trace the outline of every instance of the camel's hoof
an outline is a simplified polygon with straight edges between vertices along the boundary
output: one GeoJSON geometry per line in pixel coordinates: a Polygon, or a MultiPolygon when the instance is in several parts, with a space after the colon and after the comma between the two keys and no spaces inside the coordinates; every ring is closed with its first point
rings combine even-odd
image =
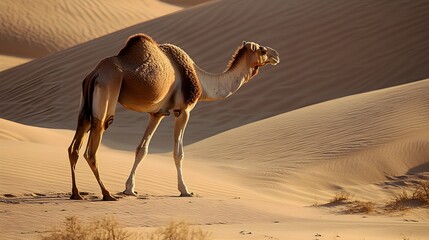
{"type": "Polygon", "coordinates": [[[83,197],[79,194],[72,194],[70,197],[71,200],[83,200],[83,197]]]}
{"type": "Polygon", "coordinates": [[[190,193],[182,193],[181,192],[180,197],[193,197],[196,195],[192,192],[190,193]]]}
{"type": "Polygon", "coordinates": [[[117,201],[118,199],[110,195],[107,195],[103,196],[103,201],[117,201]]]}
{"type": "Polygon", "coordinates": [[[137,196],[138,194],[138,192],[134,191],[135,192],[125,190],[124,192],[123,190],[123,194],[125,195],[132,196],[137,196]]]}

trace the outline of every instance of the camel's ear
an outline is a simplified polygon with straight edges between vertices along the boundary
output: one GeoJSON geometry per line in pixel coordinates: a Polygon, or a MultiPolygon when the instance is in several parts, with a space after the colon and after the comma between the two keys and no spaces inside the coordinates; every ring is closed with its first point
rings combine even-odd
{"type": "Polygon", "coordinates": [[[248,45],[246,44],[250,44],[250,48],[254,53],[257,49],[257,47],[254,43],[250,42],[250,43],[246,41],[243,41],[243,46],[248,45]]]}
{"type": "Polygon", "coordinates": [[[257,49],[257,48],[256,44],[252,43],[251,45],[251,49],[254,53],[257,49]]]}

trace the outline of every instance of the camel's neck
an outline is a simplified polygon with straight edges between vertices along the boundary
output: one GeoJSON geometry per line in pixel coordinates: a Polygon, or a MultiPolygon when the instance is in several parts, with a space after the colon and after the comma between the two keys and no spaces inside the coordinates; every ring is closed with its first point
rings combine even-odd
{"type": "Polygon", "coordinates": [[[257,73],[257,69],[248,67],[244,60],[241,64],[229,69],[222,73],[216,74],[210,73],[203,70],[196,65],[195,66],[196,73],[201,84],[203,91],[198,101],[214,101],[227,98],[236,92],[241,86],[252,78],[257,73]]]}

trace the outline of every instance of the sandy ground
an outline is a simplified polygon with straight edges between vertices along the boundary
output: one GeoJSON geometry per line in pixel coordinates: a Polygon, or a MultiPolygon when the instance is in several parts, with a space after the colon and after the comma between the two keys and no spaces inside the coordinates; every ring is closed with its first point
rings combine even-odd
{"type": "Polygon", "coordinates": [[[1,1],[0,46],[0,66],[5,69],[0,76],[0,239],[33,239],[63,221],[66,216],[76,215],[86,220],[93,217],[114,216],[128,229],[135,231],[149,231],[172,220],[185,220],[213,233],[213,239],[424,239],[429,235],[429,208],[413,206],[406,211],[386,211],[384,206],[403,190],[411,190],[418,181],[429,181],[429,52],[428,3],[424,1],[275,1],[129,1],[125,4],[77,1],[56,5],[44,1],[41,5],[16,1],[1,1]],[[236,48],[244,40],[257,42],[275,48],[280,53],[281,63],[261,70],[259,75],[230,98],[219,102],[199,103],[193,112],[185,137],[185,178],[190,190],[198,195],[193,198],[177,198],[175,166],[172,157],[172,117],[165,119],[152,140],[149,154],[139,167],[136,179],[139,197],[123,197],[121,193],[134,160],[134,150],[143,133],[148,116],[118,108],[114,123],[105,134],[99,153],[101,177],[110,191],[121,199],[116,202],[100,202],[100,190],[85,160],[81,158],[77,166],[77,181],[80,190],[86,192],[85,201],[68,201],[71,186],[69,163],[66,150],[73,136],[77,115],[81,82],[100,59],[117,53],[130,34],[145,32],[161,43],[168,42],[181,46],[204,69],[214,72],[222,71],[236,48]],[[350,193],[354,200],[373,202],[374,212],[351,214],[344,212],[344,204],[326,204],[338,193],[350,193]]]}

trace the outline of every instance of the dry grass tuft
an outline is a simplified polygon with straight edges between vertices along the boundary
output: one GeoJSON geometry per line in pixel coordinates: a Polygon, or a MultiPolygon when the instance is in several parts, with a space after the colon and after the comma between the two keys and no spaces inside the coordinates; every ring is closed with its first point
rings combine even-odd
{"type": "Polygon", "coordinates": [[[354,201],[347,205],[347,207],[345,211],[344,211],[345,213],[354,214],[363,214],[361,213],[367,214],[374,213],[375,211],[375,203],[367,201],[354,201]]]}
{"type": "Polygon", "coordinates": [[[416,184],[413,191],[410,193],[404,190],[400,193],[395,195],[394,199],[391,202],[387,203],[385,208],[390,211],[401,211],[406,210],[412,207],[421,206],[429,206],[429,181],[421,181],[416,184]]]}
{"type": "Polygon", "coordinates": [[[416,188],[413,194],[413,197],[418,200],[425,206],[429,206],[429,181],[423,181],[418,183],[416,188]]]}
{"type": "Polygon", "coordinates": [[[336,193],[336,194],[332,200],[331,199],[330,203],[334,203],[343,202],[351,200],[352,196],[351,194],[344,192],[340,192],[342,193],[336,193]]]}
{"type": "Polygon", "coordinates": [[[160,228],[151,234],[148,239],[153,240],[206,240],[210,239],[211,233],[206,232],[199,228],[191,227],[186,222],[183,221],[179,222],[170,222],[169,226],[160,228]]]}
{"type": "Polygon", "coordinates": [[[403,211],[407,209],[406,205],[411,202],[410,197],[410,196],[404,189],[401,193],[397,194],[394,196],[394,200],[391,201],[386,204],[385,209],[388,211],[403,211]]]}
{"type": "Polygon", "coordinates": [[[42,236],[41,240],[117,240],[134,239],[138,239],[133,234],[129,233],[121,228],[116,220],[112,218],[107,217],[92,221],[89,225],[83,224],[81,220],[74,216],[70,217],[66,217],[66,221],[64,223],[63,228],[54,228],[52,233],[46,236],[42,236]]]}
{"type": "Polygon", "coordinates": [[[404,190],[400,193],[394,195],[394,199],[388,202],[380,203],[377,204],[373,202],[366,201],[354,200],[352,195],[344,192],[338,193],[327,203],[322,205],[314,204],[313,206],[320,207],[318,206],[324,207],[337,208],[337,211],[348,214],[362,214],[395,212],[396,211],[403,211],[419,207],[429,207],[429,180],[418,182],[411,186],[412,190],[404,190]]]}
{"type": "Polygon", "coordinates": [[[356,200],[353,200],[353,196],[349,193],[341,192],[342,193],[338,193],[326,204],[322,206],[329,207],[336,207],[341,206],[341,212],[349,214],[367,214],[375,212],[376,206],[376,204],[372,202],[356,200]]]}
{"type": "Polygon", "coordinates": [[[201,228],[192,227],[188,224],[182,221],[180,222],[172,222],[166,227],[162,227],[151,233],[144,236],[140,234],[127,231],[120,227],[118,222],[114,218],[108,217],[94,220],[89,224],[83,224],[81,220],[74,216],[70,217],[67,217],[62,228],[55,228],[49,235],[41,236],[41,240],[135,240],[139,239],[158,240],[209,240],[211,234],[200,229],[201,228]]]}

